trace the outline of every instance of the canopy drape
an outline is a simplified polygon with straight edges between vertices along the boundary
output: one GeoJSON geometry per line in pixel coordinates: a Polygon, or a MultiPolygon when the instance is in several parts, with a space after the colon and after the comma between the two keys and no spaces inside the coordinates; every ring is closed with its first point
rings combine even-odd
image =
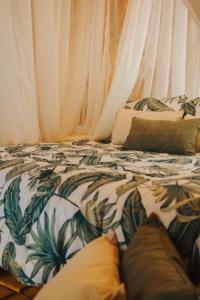
{"type": "Polygon", "coordinates": [[[0,67],[0,145],[5,145],[23,143],[35,143],[43,141],[54,142],[62,140],[71,134],[86,134],[97,140],[108,137],[111,132],[116,111],[130,98],[135,99],[148,96],[161,97],[186,93],[190,97],[199,96],[200,92],[199,84],[200,80],[200,52],[198,51],[200,44],[200,32],[198,27],[199,13],[199,0],[184,0],[186,7],[181,0],[42,0],[1,0],[0,21],[0,67]]]}
{"type": "Polygon", "coordinates": [[[193,18],[196,22],[199,27],[200,27],[200,1],[198,0],[183,0],[184,2],[184,3],[188,9],[190,14],[191,14],[193,18]]]}

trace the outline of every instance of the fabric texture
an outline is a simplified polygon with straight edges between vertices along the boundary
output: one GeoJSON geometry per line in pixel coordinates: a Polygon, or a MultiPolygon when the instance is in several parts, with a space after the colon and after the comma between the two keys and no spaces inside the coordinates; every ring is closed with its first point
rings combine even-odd
{"type": "Polygon", "coordinates": [[[87,244],[110,230],[114,230],[120,249],[126,248],[139,225],[144,223],[149,215],[153,212],[159,215],[174,243],[184,259],[189,259],[192,255],[195,242],[199,235],[200,223],[198,202],[200,191],[200,180],[199,176],[200,154],[193,156],[180,156],[163,153],[153,153],[129,150],[125,152],[121,146],[111,144],[96,143],[83,140],[61,143],[30,145],[21,145],[9,147],[0,147],[0,217],[0,224],[2,229],[0,248],[1,266],[25,285],[43,285],[48,281],[81,249],[87,244]]]}
{"type": "Polygon", "coordinates": [[[183,111],[176,112],[166,111],[161,112],[155,111],[157,112],[151,111],[139,111],[127,109],[120,109],[117,113],[114,125],[112,132],[112,143],[117,144],[124,144],[125,141],[129,133],[131,126],[133,117],[144,119],[153,120],[169,120],[174,121],[181,120],[183,116],[183,111]]]}
{"type": "Polygon", "coordinates": [[[191,279],[195,284],[199,286],[200,284],[200,271],[199,273],[200,268],[200,264],[199,260],[200,254],[200,234],[194,245],[192,256],[191,255],[189,266],[189,275],[191,279]]]}
{"type": "Polygon", "coordinates": [[[173,95],[181,95],[186,94],[190,97],[198,97],[200,93],[199,87],[200,71],[200,52],[195,50],[200,48],[200,32],[198,27],[181,0],[126,0],[120,1],[60,0],[56,1],[50,0],[26,0],[16,1],[8,0],[1,3],[0,20],[0,39],[4,41],[0,51],[0,121],[0,145],[7,145],[23,143],[35,143],[43,141],[54,142],[63,140],[70,134],[88,134],[91,138],[99,140],[110,136],[117,110],[126,103],[128,98],[139,99],[146,97],[164,98],[173,95]]]}
{"type": "Polygon", "coordinates": [[[66,300],[64,299],[75,300],[87,300],[91,299],[100,300],[115,299],[112,298],[120,286],[120,281],[118,269],[119,263],[119,256],[117,244],[113,233],[112,239],[109,237],[103,236],[93,241],[84,248],[77,254],[74,257],[69,263],[65,265],[62,269],[38,294],[35,299],[38,300],[50,299],[66,300]]]}
{"type": "Polygon", "coordinates": [[[193,116],[199,117],[200,115],[200,97],[197,97],[193,99],[189,99],[188,104],[187,102],[188,107],[188,111],[186,112],[189,117],[190,115],[193,116]]]}
{"type": "MultiPolygon", "coordinates": [[[[200,151],[200,134],[198,134],[196,142],[196,152],[199,153],[200,151]]],[[[184,118],[186,120],[192,119],[196,119],[200,117],[196,116],[195,116],[188,114],[189,115],[185,115],[184,118]]]]}
{"type": "Polygon", "coordinates": [[[180,300],[197,300],[197,291],[187,277],[183,263],[177,251],[171,241],[164,227],[155,215],[151,215],[145,224],[139,227],[123,257],[121,264],[121,271],[123,280],[124,280],[127,293],[127,299],[130,300],[136,299],[147,300],[169,300],[173,299],[180,300]]]}
{"type": "Polygon", "coordinates": [[[196,152],[196,147],[197,139],[200,129],[200,119],[175,121],[156,121],[133,118],[131,128],[128,136],[124,144],[124,149],[129,149],[143,151],[163,152],[182,155],[194,155],[196,152]]]}
{"type": "Polygon", "coordinates": [[[147,98],[139,99],[135,101],[129,100],[124,108],[128,108],[141,111],[182,111],[186,113],[187,113],[187,97],[184,95],[181,96],[174,97],[170,97],[162,99],[150,98],[152,97],[147,98]]]}

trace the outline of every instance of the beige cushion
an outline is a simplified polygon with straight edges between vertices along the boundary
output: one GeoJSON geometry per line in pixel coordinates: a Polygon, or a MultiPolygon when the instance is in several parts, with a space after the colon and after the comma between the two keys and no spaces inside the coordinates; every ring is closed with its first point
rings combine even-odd
{"type": "Polygon", "coordinates": [[[139,111],[128,109],[120,109],[117,114],[116,117],[112,133],[112,143],[122,145],[125,141],[127,137],[131,127],[132,119],[135,117],[142,119],[157,120],[165,120],[176,121],[182,119],[183,115],[183,111],[174,112],[168,111],[159,112],[155,111],[139,111]]]}
{"type": "Polygon", "coordinates": [[[144,151],[157,152],[163,152],[182,155],[194,155],[196,152],[196,147],[197,137],[199,133],[200,129],[200,119],[184,120],[176,121],[178,122],[170,121],[146,120],[142,119],[134,118],[132,122],[131,128],[128,136],[124,144],[125,149],[132,150],[144,151]]]}
{"type": "Polygon", "coordinates": [[[119,263],[119,252],[114,234],[113,232],[110,236],[103,236],[91,242],[75,255],[47,285],[43,287],[35,299],[40,300],[48,299],[49,300],[92,300],[117,299],[121,300],[125,298],[123,287],[120,282],[118,267],[119,263]]]}

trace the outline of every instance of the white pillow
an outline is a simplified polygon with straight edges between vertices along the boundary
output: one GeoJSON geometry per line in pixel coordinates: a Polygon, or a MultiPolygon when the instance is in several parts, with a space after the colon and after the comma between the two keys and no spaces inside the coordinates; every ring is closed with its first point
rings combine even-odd
{"type": "Polygon", "coordinates": [[[128,109],[120,109],[117,113],[112,133],[112,143],[122,145],[125,141],[127,137],[131,127],[133,117],[136,117],[141,119],[158,120],[162,120],[177,121],[182,119],[183,117],[183,111],[174,111],[176,112],[168,111],[159,112],[155,111],[139,111],[128,109]]]}
{"type": "Polygon", "coordinates": [[[186,120],[191,119],[198,119],[196,118],[200,119],[199,118],[198,116],[188,115],[190,114],[184,116],[185,121],[186,120]]]}

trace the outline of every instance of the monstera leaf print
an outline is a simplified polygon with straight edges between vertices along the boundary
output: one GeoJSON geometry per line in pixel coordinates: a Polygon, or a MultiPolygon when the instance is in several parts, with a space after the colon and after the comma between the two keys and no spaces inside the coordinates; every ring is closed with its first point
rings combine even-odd
{"type": "Polygon", "coordinates": [[[15,277],[24,284],[27,285],[27,284],[32,285],[34,284],[32,280],[26,275],[22,269],[15,260],[16,256],[16,251],[15,246],[13,242],[9,242],[5,247],[2,256],[2,267],[6,270],[8,271],[15,277]]]}
{"type": "Polygon", "coordinates": [[[121,224],[123,233],[125,238],[126,244],[128,244],[131,240],[139,225],[144,223],[147,219],[146,212],[143,206],[140,193],[139,193],[138,189],[136,189],[130,193],[127,198],[124,205],[121,220],[121,224]]]}
{"type": "Polygon", "coordinates": [[[42,269],[42,282],[46,283],[51,272],[53,271],[54,276],[65,263],[68,257],[72,257],[73,253],[68,253],[70,247],[74,241],[77,237],[77,233],[75,231],[66,242],[66,232],[70,224],[70,220],[66,220],[63,224],[58,233],[55,233],[56,213],[55,208],[51,220],[51,224],[48,216],[46,212],[44,214],[44,225],[43,229],[39,220],[37,223],[37,232],[31,231],[31,233],[34,243],[27,246],[32,253],[28,256],[27,263],[31,261],[36,261],[36,262],[31,275],[31,278],[34,278],[37,273],[42,269]]]}

